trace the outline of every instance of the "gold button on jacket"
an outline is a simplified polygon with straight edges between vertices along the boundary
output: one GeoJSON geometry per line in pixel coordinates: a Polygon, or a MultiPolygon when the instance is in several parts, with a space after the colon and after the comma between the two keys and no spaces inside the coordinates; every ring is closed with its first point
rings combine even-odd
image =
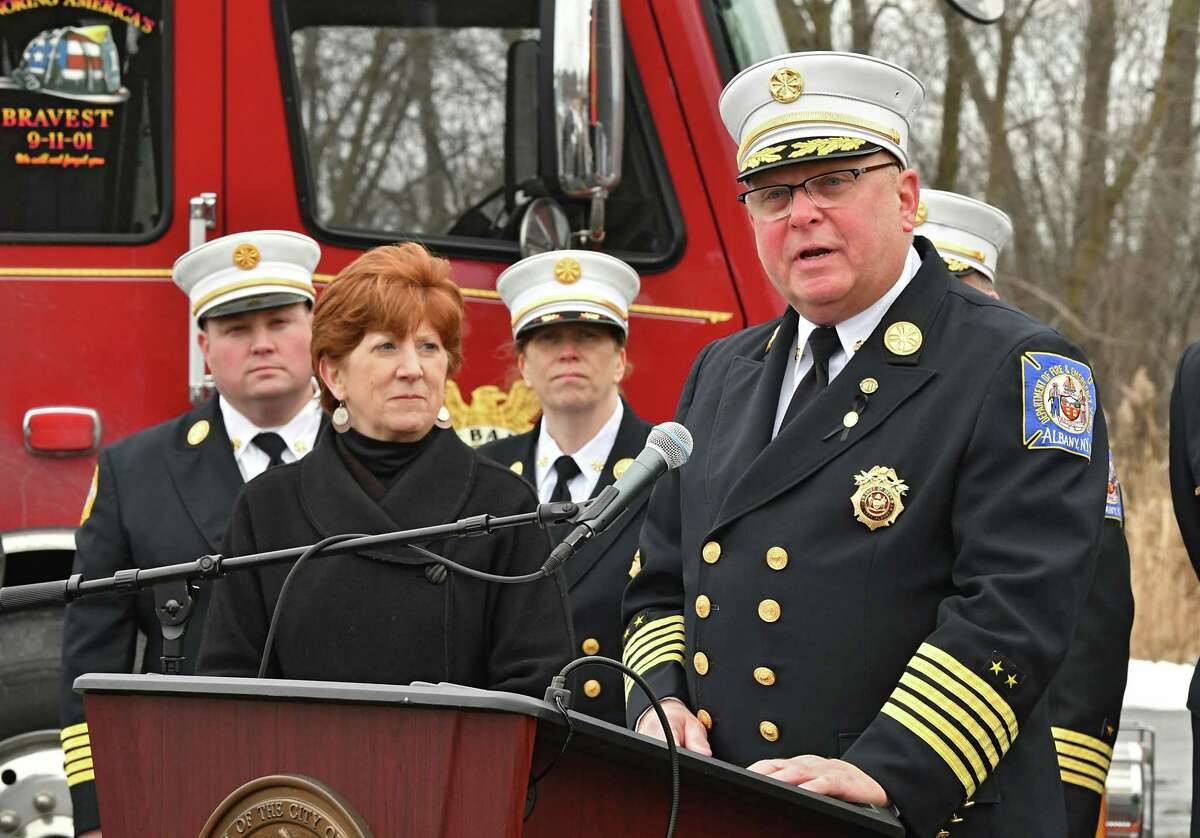
{"type": "Polygon", "coordinates": [[[707,674],[709,670],[709,661],[704,652],[697,652],[694,656],[693,661],[694,669],[697,674],[702,676],[707,674]]]}
{"type": "Polygon", "coordinates": [[[707,618],[711,611],[711,600],[705,595],[701,594],[696,598],[695,606],[696,614],[702,619],[707,618]]]}
{"type": "Polygon", "coordinates": [[[713,564],[717,562],[721,555],[721,545],[713,540],[705,544],[702,549],[702,555],[703,559],[706,563],[713,564]]]}
{"type": "Polygon", "coordinates": [[[761,736],[768,742],[774,742],[778,740],[780,733],[777,725],[770,721],[761,721],[759,725],[759,731],[761,736]]]}
{"type": "Polygon", "coordinates": [[[776,680],[776,676],[773,670],[767,667],[756,667],[753,672],[753,676],[756,682],[764,686],[771,686],[775,684],[776,680]]]}
{"type": "Polygon", "coordinates": [[[769,549],[766,554],[766,560],[767,564],[771,569],[776,571],[784,569],[787,565],[789,560],[789,556],[787,550],[778,546],[774,546],[769,549]]]}
{"type": "Polygon", "coordinates": [[[773,623],[780,619],[781,613],[781,608],[778,602],[772,599],[763,599],[758,606],[758,615],[764,622],[773,623]]]}
{"type": "Polygon", "coordinates": [[[597,639],[592,637],[590,637],[585,639],[581,645],[582,650],[585,655],[597,655],[600,649],[600,645],[597,639]]]}
{"type": "Polygon", "coordinates": [[[709,712],[703,708],[697,711],[697,718],[706,729],[711,730],[713,725],[713,721],[709,712]]]}
{"type": "Polygon", "coordinates": [[[603,690],[599,681],[591,678],[590,680],[586,681],[583,687],[583,690],[586,697],[594,699],[600,695],[603,690]]]}

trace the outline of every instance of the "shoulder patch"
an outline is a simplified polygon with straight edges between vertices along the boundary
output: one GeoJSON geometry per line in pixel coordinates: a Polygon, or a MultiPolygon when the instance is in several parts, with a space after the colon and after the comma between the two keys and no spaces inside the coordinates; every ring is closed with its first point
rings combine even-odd
{"type": "Polygon", "coordinates": [[[1096,389],[1090,368],[1085,364],[1058,354],[1042,352],[1026,352],[1021,359],[1022,395],[1022,444],[1029,449],[1059,449],[1091,460],[1094,418],[1097,405],[1096,389]]]}
{"type": "Polygon", "coordinates": [[[1105,518],[1113,520],[1122,525],[1124,525],[1123,494],[1117,473],[1113,456],[1110,449],[1109,455],[1107,493],[1105,508],[1105,518]]]}
{"type": "Polygon", "coordinates": [[[83,525],[90,516],[98,490],[98,463],[94,469],[89,491],[86,497],[79,524],[83,525]]]}

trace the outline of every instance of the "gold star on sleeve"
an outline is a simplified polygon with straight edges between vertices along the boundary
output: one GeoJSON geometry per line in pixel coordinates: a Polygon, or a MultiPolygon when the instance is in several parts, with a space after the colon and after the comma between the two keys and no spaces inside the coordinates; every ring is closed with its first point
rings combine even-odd
{"type": "Polygon", "coordinates": [[[1016,675],[1009,675],[1006,680],[1006,684],[1010,689],[1016,686],[1018,682],[1016,675]]]}
{"type": "Polygon", "coordinates": [[[998,674],[1003,671],[1003,667],[999,661],[992,661],[990,668],[993,674],[998,674]]]}

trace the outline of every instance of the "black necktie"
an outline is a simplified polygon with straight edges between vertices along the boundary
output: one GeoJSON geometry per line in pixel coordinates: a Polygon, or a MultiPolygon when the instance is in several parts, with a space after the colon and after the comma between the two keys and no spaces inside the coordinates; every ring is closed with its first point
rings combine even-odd
{"type": "Polygon", "coordinates": [[[279,434],[272,432],[263,432],[258,434],[253,438],[252,443],[269,456],[268,468],[283,464],[282,454],[287,447],[283,439],[279,434]]]}
{"type": "Polygon", "coordinates": [[[792,396],[780,427],[780,431],[809,405],[825,388],[829,382],[829,362],[833,355],[842,347],[835,327],[818,327],[813,330],[808,339],[808,345],[813,357],[813,366],[797,386],[792,396]]]}
{"type": "Polygon", "coordinates": [[[569,481],[582,472],[573,458],[569,456],[563,455],[556,459],[553,466],[557,476],[557,482],[550,497],[550,503],[563,502],[568,502],[572,500],[568,485],[569,481]]]}

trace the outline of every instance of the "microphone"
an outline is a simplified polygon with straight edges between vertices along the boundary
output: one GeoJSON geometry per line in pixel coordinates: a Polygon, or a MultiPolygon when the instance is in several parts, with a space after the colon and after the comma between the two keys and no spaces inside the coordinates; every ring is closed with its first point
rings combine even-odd
{"type": "Polygon", "coordinates": [[[649,433],[644,449],[617,480],[597,495],[577,521],[577,526],[551,553],[543,567],[544,573],[549,574],[577,552],[579,546],[605,530],[667,471],[677,468],[687,461],[693,449],[693,439],[687,428],[676,422],[667,422],[655,426],[649,433]]]}

